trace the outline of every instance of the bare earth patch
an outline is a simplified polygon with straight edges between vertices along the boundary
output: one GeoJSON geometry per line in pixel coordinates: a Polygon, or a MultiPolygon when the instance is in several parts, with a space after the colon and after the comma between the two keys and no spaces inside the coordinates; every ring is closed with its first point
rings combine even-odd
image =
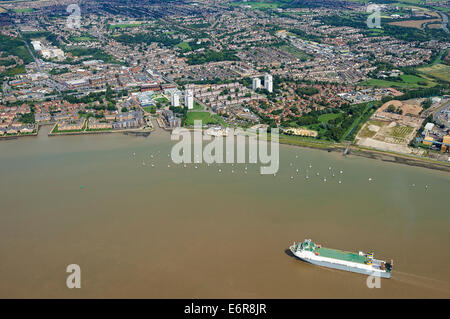
{"type": "Polygon", "coordinates": [[[378,109],[368,122],[364,124],[355,139],[357,144],[363,146],[388,151],[410,154],[415,151],[407,145],[414,138],[417,131],[421,126],[423,119],[420,115],[422,108],[420,105],[420,100],[414,100],[402,101],[393,100],[386,103],[378,109]],[[401,114],[387,112],[387,108],[392,104],[397,111],[401,110],[401,114]]]}

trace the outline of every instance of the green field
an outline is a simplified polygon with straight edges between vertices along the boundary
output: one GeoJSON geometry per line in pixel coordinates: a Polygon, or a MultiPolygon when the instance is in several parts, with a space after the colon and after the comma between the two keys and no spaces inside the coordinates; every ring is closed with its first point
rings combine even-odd
{"type": "Polygon", "coordinates": [[[387,87],[408,88],[427,88],[432,87],[436,85],[436,83],[430,80],[425,78],[407,74],[400,75],[401,81],[392,81],[377,79],[371,79],[360,83],[362,85],[380,87],[387,87]],[[426,83],[426,85],[418,84],[422,82],[426,83]]]}
{"type": "Polygon", "coordinates": [[[194,101],[194,110],[203,110],[203,106],[201,105],[196,101],[194,101]]]}
{"type": "Polygon", "coordinates": [[[0,75],[0,77],[8,76],[9,77],[13,77],[16,75],[26,73],[26,70],[24,65],[18,65],[11,68],[4,70],[0,75]]]}
{"type": "Polygon", "coordinates": [[[152,113],[152,110],[156,111],[156,107],[154,106],[149,106],[147,107],[142,107],[146,112],[151,113],[152,113]]]}
{"type": "Polygon", "coordinates": [[[195,120],[200,120],[202,121],[202,125],[215,124],[219,124],[219,121],[208,112],[200,112],[194,111],[196,112],[188,112],[186,116],[185,125],[188,126],[193,126],[195,120]]]}
{"type": "Polygon", "coordinates": [[[440,63],[427,67],[419,68],[417,69],[418,71],[435,78],[448,82],[450,82],[450,66],[440,63]]]}
{"type": "Polygon", "coordinates": [[[177,47],[178,47],[184,51],[191,51],[192,49],[189,44],[188,42],[182,42],[178,44],[177,47]]]}
{"type": "Polygon", "coordinates": [[[289,45],[284,45],[280,47],[281,50],[290,54],[299,59],[303,61],[305,61],[313,57],[304,52],[300,50],[289,45]]]}
{"type": "Polygon", "coordinates": [[[24,8],[20,9],[14,9],[12,10],[16,13],[23,13],[32,12],[35,10],[32,8],[24,8]]]}
{"type": "Polygon", "coordinates": [[[89,36],[80,36],[78,37],[71,37],[70,40],[74,42],[80,42],[93,41],[97,41],[96,39],[89,36]]]}
{"type": "Polygon", "coordinates": [[[220,115],[216,114],[215,113],[212,117],[214,118],[212,119],[215,119],[218,123],[219,124],[224,127],[227,127],[228,125],[223,119],[220,115]]]}
{"type": "Polygon", "coordinates": [[[311,137],[291,136],[290,135],[280,134],[279,138],[279,142],[283,144],[287,144],[301,146],[306,147],[321,148],[326,149],[332,147],[334,143],[326,141],[319,140],[311,137]]]}
{"type": "Polygon", "coordinates": [[[154,98],[154,99],[156,102],[162,104],[167,103],[170,101],[164,96],[160,95],[154,98]]]}
{"type": "Polygon", "coordinates": [[[118,24],[108,25],[108,27],[110,30],[119,28],[131,28],[140,26],[143,23],[129,23],[127,24],[118,24]]]}
{"type": "Polygon", "coordinates": [[[244,5],[251,6],[252,9],[275,9],[279,7],[280,3],[277,3],[277,1],[272,1],[260,0],[262,1],[258,1],[238,2],[233,2],[229,4],[232,6],[237,6],[244,5]]]}
{"type": "Polygon", "coordinates": [[[337,118],[341,115],[338,113],[330,113],[328,114],[324,114],[319,116],[318,118],[321,123],[324,123],[337,118]]]}

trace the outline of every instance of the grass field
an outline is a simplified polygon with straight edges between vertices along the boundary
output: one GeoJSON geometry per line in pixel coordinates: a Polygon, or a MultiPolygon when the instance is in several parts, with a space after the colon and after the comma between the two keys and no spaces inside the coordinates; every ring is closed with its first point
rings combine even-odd
{"type": "Polygon", "coordinates": [[[304,52],[289,45],[284,45],[280,47],[281,50],[290,54],[299,59],[303,61],[305,61],[311,58],[311,56],[304,52]]]}
{"type": "Polygon", "coordinates": [[[300,146],[307,147],[320,148],[327,149],[334,146],[332,142],[320,140],[310,137],[291,136],[289,135],[280,134],[279,138],[279,142],[283,144],[287,144],[300,146]]]}
{"type": "Polygon", "coordinates": [[[438,22],[441,20],[437,19],[429,19],[427,20],[407,20],[403,21],[393,22],[388,23],[388,24],[398,26],[415,28],[424,30],[423,26],[428,23],[434,22],[438,22]]]}
{"type": "Polygon", "coordinates": [[[203,110],[203,106],[201,105],[196,101],[194,101],[194,110],[203,110]]]}
{"type": "Polygon", "coordinates": [[[191,49],[191,48],[188,42],[182,42],[178,44],[177,47],[179,47],[181,49],[185,51],[190,51],[191,49]]]}
{"type": "Polygon", "coordinates": [[[70,40],[74,42],[80,42],[93,41],[97,41],[96,39],[88,36],[81,36],[79,37],[71,37],[70,40]]]}
{"type": "Polygon", "coordinates": [[[13,67],[5,70],[1,73],[0,72],[0,77],[6,76],[11,77],[15,76],[16,75],[26,73],[26,70],[24,65],[17,65],[13,67]]]}
{"type": "Polygon", "coordinates": [[[156,107],[154,106],[149,106],[145,107],[142,107],[142,110],[143,108],[146,112],[151,113],[152,109],[156,111],[156,107]]]}
{"type": "Polygon", "coordinates": [[[188,112],[186,116],[185,125],[188,126],[193,126],[195,120],[200,120],[202,121],[202,125],[214,124],[218,124],[218,123],[217,119],[213,118],[209,112],[199,112],[195,111],[193,112],[188,112]]]}
{"type": "Polygon", "coordinates": [[[318,118],[321,123],[325,123],[331,120],[338,118],[341,115],[338,113],[330,113],[328,114],[324,114],[319,116],[318,118]]]}
{"type": "Polygon", "coordinates": [[[170,101],[167,98],[161,95],[158,96],[153,99],[158,103],[165,104],[163,103],[167,103],[170,101]]]}
{"type": "Polygon", "coordinates": [[[410,88],[427,88],[432,87],[436,85],[436,83],[430,80],[425,78],[406,74],[404,74],[400,76],[403,81],[392,81],[377,79],[372,79],[362,82],[361,85],[373,86],[378,87],[387,87],[410,88]],[[422,81],[425,84],[427,85],[422,85],[422,81]]]}
{"type": "Polygon", "coordinates": [[[12,10],[16,13],[23,13],[32,12],[35,10],[32,8],[24,8],[20,9],[14,9],[12,10]]]}
{"type": "Polygon", "coordinates": [[[430,76],[434,77],[447,82],[450,82],[450,66],[443,64],[439,63],[428,67],[419,68],[417,69],[418,71],[430,76]]]}
{"type": "Polygon", "coordinates": [[[260,1],[256,1],[240,2],[236,2],[228,3],[232,6],[237,6],[244,5],[251,6],[252,9],[275,9],[279,7],[281,3],[276,1],[270,1],[262,0],[260,1]]]}
{"type": "Polygon", "coordinates": [[[120,24],[107,25],[109,29],[124,28],[131,28],[139,26],[143,23],[139,22],[135,22],[137,23],[120,24]]]}

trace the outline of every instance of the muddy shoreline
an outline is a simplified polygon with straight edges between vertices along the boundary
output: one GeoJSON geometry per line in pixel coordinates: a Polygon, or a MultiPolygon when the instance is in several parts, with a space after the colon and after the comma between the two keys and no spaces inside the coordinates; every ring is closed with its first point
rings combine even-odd
{"type": "MultiPolygon", "coordinates": [[[[361,149],[354,145],[351,145],[348,150],[347,154],[342,156],[358,156],[371,159],[384,161],[385,162],[395,163],[431,169],[443,171],[450,173],[450,163],[434,161],[431,159],[423,159],[407,156],[409,155],[386,153],[382,151],[365,149],[361,149]]],[[[300,145],[291,143],[281,142],[279,143],[281,144],[293,146],[321,150],[331,152],[339,152],[343,154],[346,147],[342,145],[338,145],[334,146],[330,145],[330,147],[316,147],[309,145],[300,145]]]]}

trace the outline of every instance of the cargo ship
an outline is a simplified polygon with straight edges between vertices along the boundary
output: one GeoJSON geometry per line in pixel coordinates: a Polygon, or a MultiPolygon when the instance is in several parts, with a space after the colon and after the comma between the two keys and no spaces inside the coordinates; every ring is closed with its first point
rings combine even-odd
{"type": "Polygon", "coordinates": [[[291,252],[298,258],[309,263],[330,268],[370,275],[379,276],[383,278],[390,278],[392,269],[393,262],[391,259],[389,262],[375,259],[373,253],[364,253],[360,251],[359,253],[350,252],[334,249],[326,248],[314,243],[311,239],[307,239],[298,244],[294,244],[290,246],[291,252]]]}

